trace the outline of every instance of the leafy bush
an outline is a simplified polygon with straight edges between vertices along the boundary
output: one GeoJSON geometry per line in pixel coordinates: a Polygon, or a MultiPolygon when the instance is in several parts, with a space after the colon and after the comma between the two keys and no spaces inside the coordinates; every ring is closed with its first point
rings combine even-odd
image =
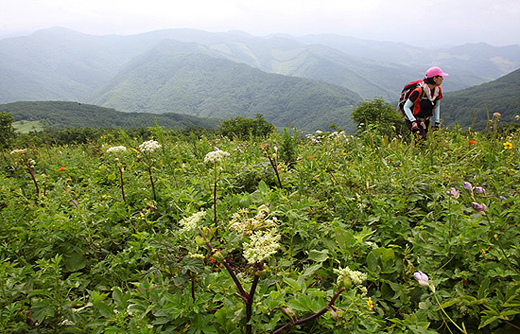
{"type": "Polygon", "coordinates": [[[12,151],[2,151],[0,182],[0,332],[11,333],[367,333],[512,333],[520,327],[520,254],[518,246],[520,214],[517,181],[520,176],[518,131],[498,136],[457,130],[433,132],[430,140],[419,147],[370,129],[354,137],[339,133],[320,133],[307,140],[274,133],[264,140],[231,140],[224,136],[178,135],[157,127],[148,129],[158,143],[142,145],[147,139],[125,133],[104,135],[76,145],[20,147],[12,151]],[[277,154],[291,137],[293,167],[289,168],[277,154]]]}

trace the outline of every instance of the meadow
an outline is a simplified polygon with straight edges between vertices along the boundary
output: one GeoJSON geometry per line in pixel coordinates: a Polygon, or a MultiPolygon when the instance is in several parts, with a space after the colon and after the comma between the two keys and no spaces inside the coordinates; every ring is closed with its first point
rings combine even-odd
{"type": "Polygon", "coordinates": [[[474,132],[457,128],[432,132],[427,142],[415,145],[406,138],[384,135],[372,127],[353,137],[340,132],[319,132],[305,138],[291,131],[249,140],[216,136],[174,136],[157,126],[151,139],[108,135],[85,144],[17,147],[2,151],[0,179],[0,333],[197,333],[511,333],[520,332],[520,189],[519,133],[474,132]]]}

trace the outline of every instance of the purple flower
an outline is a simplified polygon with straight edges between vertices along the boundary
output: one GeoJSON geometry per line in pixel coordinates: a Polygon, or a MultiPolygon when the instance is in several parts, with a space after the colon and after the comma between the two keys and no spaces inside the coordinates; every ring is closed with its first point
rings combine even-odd
{"type": "Polygon", "coordinates": [[[477,186],[479,187],[475,187],[474,189],[476,193],[484,193],[485,191],[485,189],[481,187],[477,186]]]}
{"type": "Polygon", "coordinates": [[[445,192],[451,197],[455,198],[459,198],[460,194],[460,192],[456,189],[452,187],[453,188],[449,188],[451,189],[445,192]]]}
{"type": "Polygon", "coordinates": [[[473,201],[472,206],[477,212],[482,213],[480,212],[485,212],[487,210],[487,206],[485,204],[481,204],[474,202],[473,201]]]}
{"type": "Polygon", "coordinates": [[[464,188],[464,189],[468,190],[472,190],[473,188],[472,184],[468,182],[464,182],[463,186],[464,188]]]}
{"type": "Polygon", "coordinates": [[[418,282],[421,285],[425,286],[429,286],[432,290],[434,293],[435,291],[435,285],[434,287],[433,283],[429,282],[429,278],[426,274],[421,271],[419,271],[414,273],[414,277],[418,282]]]}
{"type": "Polygon", "coordinates": [[[507,198],[505,196],[501,196],[498,198],[502,201],[505,201],[507,198]]]}

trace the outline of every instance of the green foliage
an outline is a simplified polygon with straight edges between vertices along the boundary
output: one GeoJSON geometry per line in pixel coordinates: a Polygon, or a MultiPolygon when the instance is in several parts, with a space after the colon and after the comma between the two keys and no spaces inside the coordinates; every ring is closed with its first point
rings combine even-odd
{"type": "MultiPolygon", "coordinates": [[[[291,328],[285,333],[364,333],[387,334],[416,333],[455,333],[457,328],[448,318],[469,333],[513,333],[520,324],[520,255],[517,241],[520,236],[520,221],[518,189],[520,142],[517,132],[493,135],[456,130],[432,132],[432,138],[419,147],[369,129],[356,136],[323,132],[308,140],[286,133],[259,140],[232,140],[223,136],[192,132],[181,134],[157,127],[147,129],[162,146],[147,157],[154,163],[147,166],[137,148],[146,139],[124,130],[119,136],[109,132],[80,144],[26,146],[0,160],[0,333],[248,333],[272,333],[283,325],[291,328]],[[272,229],[279,245],[275,253],[258,263],[250,264],[244,254],[256,236],[272,229]],[[275,166],[284,187],[277,182],[269,159],[285,145],[291,146],[292,169],[281,163],[275,166]],[[31,161],[41,191],[37,197],[20,154],[31,161]],[[412,274],[420,269],[428,275],[437,292],[419,285],[412,274]],[[215,163],[204,163],[204,157],[216,147],[230,153],[215,163]],[[127,151],[108,153],[108,148],[124,145],[127,151]],[[256,230],[239,230],[240,223],[258,226],[256,230]],[[150,188],[150,174],[158,194],[155,202],[150,188]],[[190,228],[189,219],[202,211],[200,219],[190,228]],[[477,212],[473,203],[486,205],[485,211],[477,212]],[[121,197],[123,183],[126,200],[121,197]]],[[[27,133],[26,138],[40,138],[27,133]]]]}
{"type": "Polygon", "coordinates": [[[279,151],[279,155],[281,160],[289,167],[293,167],[296,162],[297,158],[297,148],[299,140],[297,130],[295,127],[293,136],[291,136],[286,128],[284,128],[282,138],[281,145],[279,151]]]}
{"type": "Polygon", "coordinates": [[[351,115],[351,117],[357,124],[359,129],[363,130],[370,126],[375,126],[384,134],[389,135],[393,133],[403,133],[405,127],[402,115],[395,112],[394,107],[387,102],[380,98],[369,101],[365,101],[359,104],[354,110],[351,115]]]}
{"type": "Polygon", "coordinates": [[[262,115],[257,114],[255,119],[244,118],[239,116],[235,118],[227,120],[222,121],[218,129],[220,133],[224,136],[226,136],[230,139],[236,138],[243,139],[264,138],[268,136],[275,131],[275,127],[264,119],[262,115]]]}
{"type": "Polygon", "coordinates": [[[12,125],[13,121],[13,117],[9,114],[4,112],[0,112],[0,149],[3,148],[9,147],[10,144],[14,137],[14,129],[12,125]]]}

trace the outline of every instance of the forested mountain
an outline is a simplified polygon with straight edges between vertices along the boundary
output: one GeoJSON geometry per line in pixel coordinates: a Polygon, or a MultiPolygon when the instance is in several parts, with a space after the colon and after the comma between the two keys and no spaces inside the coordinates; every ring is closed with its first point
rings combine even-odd
{"type": "Polygon", "coordinates": [[[318,35],[299,38],[287,35],[261,38],[241,32],[213,33],[188,29],[163,30],[128,36],[92,36],[61,28],[54,28],[39,31],[30,36],[0,39],[0,102],[10,102],[20,100],[81,100],[110,81],[129,62],[154,48],[165,40],[174,40],[186,43],[195,43],[207,50],[213,50],[213,56],[247,64],[267,72],[320,80],[345,87],[359,94],[364,98],[382,97],[390,101],[394,99],[404,82],[421,78],[426,68],[432,65],[439,65],[454,75],[445,84],[446,91],[461,89],[498,78],[520,66],[520,46],[494,47],[484,44],[469,44],[449,49],[429,50],[398,43],[367,41],[338,35],[318,35]]]}
{"type": "MultiPolygon", "coordinates": [[[[181,42],[164,41],[157,48],[142,56],[122,70],[115,79],[88,99],[91,103],[120,110],[156,113],[172,112],[203,117],[225,118],[238,116],[253,117],[257,114],[262,114],[267,121],[279,127],[292,125],[305,130],[325,128],[331,123],[345,127],[352,127],[349,113],[358,102],[362,100],[358,95],[344,88],[322,82],[267,73],[246,65],[200,53],[183,53],[178,51],[181,42]]],[[[200,47],[194,44],[183,49],[185,50],[196,49],[200,47]]]]}
{"type": "Polygon", "coordinates": [[[140,127],[155,126],[155,118],[160,126],[178,128],[184,128],[192,126],[211,128],[215,128],[219,125],[220,120],[183,115],[171,113],[158,115],[154,115],[147,113],[132,113],[120,112],[113,109],[106,108],[75,102],[51,101],[32,101],[28,102],[18,102],[0,105],[0,112],[7,112],[13,115],[15,122],[22,121],[38,121],[46,128],[83,127],[91,127],[93,128],[106,127],[136,128],[140,127]]]}
{"type": "Polygon", "coordinates": [[[310,35],[298,38],[287,35],[284,37],[310,44],[316,44],[325,45],[340,51],[348,55],[368,59],[376,60],[408,66],[416,69],[425,71],[429,66],[441,66],[446,72],[454,74],[443,85],[446,91],[452,91],[473,86],[496,79],[509,73],[520,67],[520,44],[498,47],[492,46],[485,43],[469,43],[455,47],[430,49],[411,46],[403,43],[387,42],[379,42],[332,34],[324,35],[310,35]]]}
{"type": "Polygon", "coordinates": [[[494,47],[484,44],[468,44],[452,48],[431,50],[395,43],[369,41],[334,35],[318,35],[298,38],[286,35],[282,36],[257,37],[241,32],[213,33],[187,29],[163,30],[129,36],[93,36],[61,28],[53,28],[37,32],[30,36],[0,39],[0,103],[19,101],[59,100],[77,101],[115,107],[120,111],[173,112],[226,118],[237,115],[250,116],[259,113],[278,126],[286,126],[289,122],[310,129],[326,126],[330,123],[347,126],[349,118],[345,111],[362,98],[381,97],[393,103],[404,83],[421,78],[426,68],[436,64],[451,74],[443,85],[445,92],[465,88],[496,79],[520,66],[520,46],[494,47]]]}
{"type": "Polygon", "coordinates": [[[520,69],[517,70],[494,81],[469,88],[464,90],[445,94],[442,106],[442,117],[446,124],[458,124],[462,126],[470,126],[475,118],[475,129],[482,129],[487,125],[487,120],[493,117],[493,113],[497,112],[501,114],[500,123],[506,123],[515,121],[515,117],[520,114],[520,69]]]}

